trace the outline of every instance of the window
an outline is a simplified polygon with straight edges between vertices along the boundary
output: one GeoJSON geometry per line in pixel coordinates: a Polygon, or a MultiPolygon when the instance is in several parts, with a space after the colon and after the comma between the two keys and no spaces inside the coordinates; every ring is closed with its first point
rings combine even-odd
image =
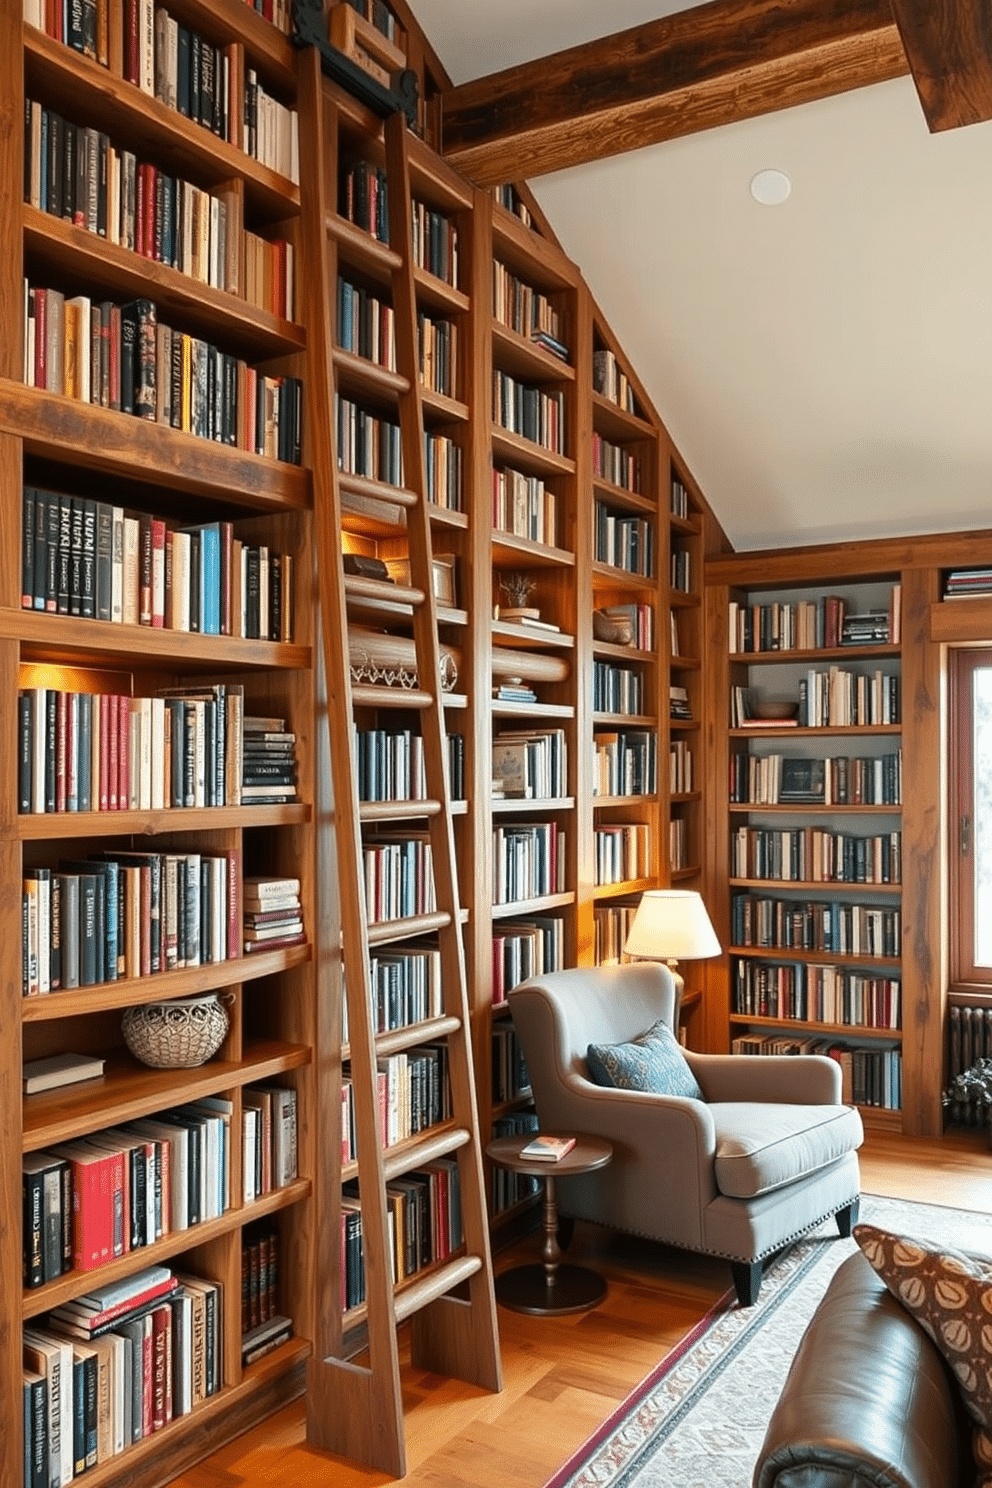
{"type": "Polygon", "coordinates": [[[951,699],[951,908],[952,984],[984,985],[992,992],[992,649],[952,651],[950,667],[951,699]]]}

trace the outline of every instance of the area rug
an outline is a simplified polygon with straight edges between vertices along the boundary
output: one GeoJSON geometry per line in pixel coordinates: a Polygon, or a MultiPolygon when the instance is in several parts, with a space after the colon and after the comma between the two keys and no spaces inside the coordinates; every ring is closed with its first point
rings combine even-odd
{"type": "MultiPolygon", "coordinates": [[[[586,1443],[551,1478],[544,1488],[748,1488],[769,1420],[801,1336],[838,1265],[857,1248],[853,1239],[840,1239],[832,1221],[784,1252],[767,1267],[756,1307],[741,1309],[730,1291],[630,1395],[586,1443]]],[[[992,1215],[863,1195],[860,1218],[884,1227],[992,1255],[992,1215]]]]}

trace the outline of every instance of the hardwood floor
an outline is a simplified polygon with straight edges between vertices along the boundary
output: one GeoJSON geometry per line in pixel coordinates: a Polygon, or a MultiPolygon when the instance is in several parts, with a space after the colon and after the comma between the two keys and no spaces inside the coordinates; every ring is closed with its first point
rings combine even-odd
{"type": "MultiPolygon", "coordinates": [[[[551,1320],[499,1311],[505,1389],[497,1397],[447,1379],[404,1369],[409,1488],[466,1488],[495,1483],[504,1488],[539,1488],[731,1285],[727,1264],[579,1225],[568,1258],[598,1267],[610,1282],[609,1296],[596,1312],[551,1320]]],[[[172,1488],[258,1488],[271,1483],[283,1488],[369,1488],[392,1480],[307,1447],[302,1402],[296,1402],[176,1480],[172,1488]]],[[[941,1140],[912,1140],[873,1132],[861,1152],[863,1191],[992,1212],[992,1151],[977,1134],[956,1134],[941,1140]]],[[[534,1234],[496,1258],[496,1269],[537,1258],[538,1238],[534,1234]]]]}

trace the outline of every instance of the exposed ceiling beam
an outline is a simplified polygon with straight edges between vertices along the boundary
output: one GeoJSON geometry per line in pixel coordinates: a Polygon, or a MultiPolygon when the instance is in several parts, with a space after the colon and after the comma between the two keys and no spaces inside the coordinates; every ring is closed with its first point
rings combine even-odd
{"type": "Polygon", "coordinates": [[[992,19],[987,0],[891,0],[891,5],[930,131],[937,132],[992,119],[992,19]]]}
{"type": "MultiPolygon", "coordinates": [[[[445,157],[481,186],[524,179],[906,75],[910,68],[888,0],[715,0],[703,5],[458,86],[442,95],[442,146],[445,157]]],[[[928,0],[903,0],[923,13],[928,0]]],[[[956,0],[977,7],[984,0],[956,0]]]]}

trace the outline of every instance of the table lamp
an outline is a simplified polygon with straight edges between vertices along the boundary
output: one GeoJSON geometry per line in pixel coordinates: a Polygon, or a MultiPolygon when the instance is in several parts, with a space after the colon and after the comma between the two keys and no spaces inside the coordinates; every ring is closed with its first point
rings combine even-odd
{"type": "Polygon", "coordinates": [[[684,982],[677,968],[680,961],[710,958],[721,954],[721,947],[699,892],[684,890],[648,890],[643,893],[625,944],[625,953],[636,958],[664,961],[672,973],[676,994],[674,1026],[677,1032],[684,982]]]}

